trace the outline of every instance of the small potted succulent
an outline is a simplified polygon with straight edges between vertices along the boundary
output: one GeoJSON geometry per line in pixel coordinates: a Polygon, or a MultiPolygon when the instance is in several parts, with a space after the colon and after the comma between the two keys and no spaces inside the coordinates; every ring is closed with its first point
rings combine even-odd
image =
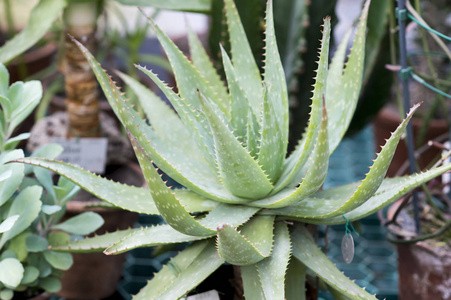
{"type": "Polygon", "coordinates": [[[296,149],[287,156],[288,132],[288,100],[286,83],[275,39],[272,9],[272,1],[268,1],[265,38],[265,64],[263,80],[253,57],[233,0],[224,0],[230,37],[232,59],[222,50],[223,64],[227,80],[227,88],[219,78],[195,35],[191,34],[191,51],[196,53],[191,63],[151,19],[151,24],[167,55],[174,71],[178,90],[177,94],[160,80],[157,75],[141,66],[136,66],[151,78],[166,96],[174,110],[154,94],[133,81],[128,80],[139,96],[150,125],[140,117],[101,66],[81,43],[74,41],[82,50],[113,109],[126,129],[147,182],[149,189],[128,186],[115,183],[63,162],[39,158],[21,158],[14,161],[46,168],[68,178],[90,192],[118,207],[146,214],[161,215],[167,224],[151,227],[123,230],[74,242],[53,250],[75,252],[103,251],[109,255],[119,254],[134,248],[190,242],[190,244],[161,269],[138,294],[134,299],[177,299],[183,297],[223,264],[227,262],[240,270],[245,298],[250,299],[304,299],[307,268],[312,270],[337,297],[351,299],[376,299],[344,276],[317,246],[305,224],[342,224],[362,218],[393,202],[404,194],[425,182],[451,169],[450,164],[422,173],[404,177],[384,179],[386,171],[407,123],[418,106],[414,106],[386,143],[363,181],[327,190],[322,189],[328,166],[328,159],[346,132],[356,106],[362,79],[368,0],[365,5],[357,28],[355,40],[345,68],[344,63],[349,34],[341,43],[329,67],[328,59],[330,19],[325,19],[308,126],[296,149]],[[161,178],[155,165],[185,188],[170,189],[161,178]]]}
{"type": "MultiPolygon", "coordinates": [[[[13,132],[38,104],[42,96],[42,87],[40,81],[16,82],[9,86],[9,74],[6,68],[0,63],[0,122],[1,126],[0,139],[0,275],[0,299],[4,300],[15,299],[27,299],[40,293],[55,293],[61,288],[60,278],[63,270],[67,270],[73,263],[72,255],[53,251],[48,247],[64,244],[70,241],[70,234],[83,235],[89,234],[99,228],[103,224],[103,220],[97,213],[87,213],[80,216],[62,221],[66,203],[79,191],[79,187],[62,176],[55,185],[49,171],[33,167],[15,164],[5,164],[10,160],[24,157],[23,151],[16,148],[20,141],[28,138],[28,133],[12,136],[13,132]]],[[[54,158],[63,151],[59,145],[49,144],[32,154],[36,156],[54,158]]]]}

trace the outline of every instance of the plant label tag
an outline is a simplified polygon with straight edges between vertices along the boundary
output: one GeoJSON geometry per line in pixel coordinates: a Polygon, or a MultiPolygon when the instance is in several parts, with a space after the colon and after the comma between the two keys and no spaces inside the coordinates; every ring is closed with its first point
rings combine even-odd
{"type": "Polygon", "coordinates": [[[77,165],[87,170],[100,174],[104,173],[105,170],[108,142],[107,138],[72,138],[68,139],[53,139],[52,142],[60,144],[65,150],[57,157],[59,159],[72,164],[77,165]]]}
{"type": "Polygon", "coordinates": [[[344,261],[349,264],[350,263],[352,262],[354,255],[354,243],[353,238],[351,234],[345,234],[343,237],[341,245],[341,249],[344,261]]]}
{"type": "Polygon", "coordinates": [[[189,296],[185,299],[188,300],[220,300],[220,298],[218,292],[215,290],[211,290],[200,294],[189,296]]]}

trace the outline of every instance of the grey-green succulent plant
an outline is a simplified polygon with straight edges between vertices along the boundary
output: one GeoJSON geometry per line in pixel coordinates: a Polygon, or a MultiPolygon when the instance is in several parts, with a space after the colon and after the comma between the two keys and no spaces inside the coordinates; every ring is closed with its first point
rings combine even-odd
{"type": "Polygon", "coordinates": [[[361,84],[367,15],[369,0],[364,7],[349,58],[344,66],[348,34],[337,50],[329,67],[328,59],[330,20],[325,18],[309,123],[295,151],[287,156],[288,130],[288,105],[286,84],[275,40],[271,0],[267,6],[265,48],[266,56],[263,80],[254,60],[232,0],[225,0],[231,43],[231,60],[223,50],[223,64],[227,79],[227,88],[221,81],[195,35],[190,33],[191,61],[186,58],[156,24],[150,21],[172,65],[177,83],[178,94],[167,86],[152,71],[136,66],[152,79],[172,104],[173,110],[157,96],[129,77],[121,75],[140,97],[149,122],[140,118],[114,83],[91,54],[79,43],[75,41],[86,56],[105,94],[128,133],[149,189],[118,184],[63,162],[39,158],[23,158],[16,161],[50,169],[68,178],[90,192],[118,207],[145,214],[161,215],[167,224],[151,227],[125,230],[85,239],[59,247],[59,251],[89,252],[102,251],[108,255],[122,253],[133,248],[190,242],[189,246],[174,257],[170,265],[177,265],[178,272],[173,272],[170,266],[163,267],[138,294],[135,299],[177,299],[185,295],[226,262],[240,267],[246,299],[304,299],[306,269],[310,269],[337,294],[346,299],[376,299],[343,275],[316,245],[305,224],[340,224],[370,215],[419,185],[451,169],[449,164],[426,172],[405,177],[384,179],[386,171],[405,127],[416,107],[412,109],[384,146],[363,181],[327,190],[322,189],[328,166],[328,159],[341,140],[353,115],[361,84]],[[154,164],[185,188],[172,189],[164,183],[154,164]]]}
{"type": "MultiPolygon", "coordinates": [[[[84,235],[96,230],[103,223],[103,219],[97,214],[91,212],[60,222],[65,210],[65,204],[77,193],[80,188],[62,176],[57,184],[53,183],[51,173],[44,169],[20,164],[6,164],[10,160],[23,158],[25,153],[20,149],[16,149],[19,142],[29,137],[29,133],[23,133],[17,136],[13,136],[14,131],[38,104],[42,96],[42,86],[39,81],[17,82],[9,85],[9,74],[6,68],[0,62],[0,223],[0,300],[11,300],[16,292],[21,292],[25,297],[30,296],[35,292],[46,291],[52,293],[60,290],[61,284],[59,280],[63,271],[69,269],[73,262],[71,254],[58,252],[48,249],[50,245],[67,244],[70,239],[70,234],[84,235]]],[[[60,154],[63,150],[61,146],[54,144],[49,144],[37,150],[33,155],[42,157],[53,158],[60,154]]]]}

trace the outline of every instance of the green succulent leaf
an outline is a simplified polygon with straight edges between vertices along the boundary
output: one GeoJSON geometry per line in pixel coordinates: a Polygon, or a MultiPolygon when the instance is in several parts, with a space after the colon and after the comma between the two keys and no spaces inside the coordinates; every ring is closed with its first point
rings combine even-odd
{"type": "Polygon", "coordinates": [[[297,147],[285,162],[281,176],[274,189],[273,194],[276,193],[287,186],[292,182],[295,187],[300,181],[298,177],[302,176],[301,172],[308,159],[314,146],[315,141],[317,137],[321,122],[323,113],[322,111],[324,95],[326,91],[326,86],[328,75],[328,62],[330,35],[330,18],[324,19],[323,34],[319,56],[318,67],[314,87],[312,101],[312,106],[310,116],[309,123],[303,138],[299,143],[297,147]]]}
{"type": "Polygon", "coordinates": [[[47,249],[49,245],[48,241],[43,237],[35,234],[31,234],[26,237],[25,243],[26,247],[26,249],[30,252],[41,252],[47,250],[47,249]]]}
{"type": "Polygon", "coordinates": [[[9,73],[7,68],[5,67],[3,63],[0,63],[0,96],[6,97],[7,95],[10,79],[9,73]]]}
{"type": "Polygon", "coordinates": [[[306,228],[301,224],[297,224],[291,234],[291,238],[293,246],[292,252],[294,256],[310,269],[329,285],[334,287],[338,291],[349,299],[377,299],[372,295],[371,295],[354,283],[341,272],[336,267],[330,260],[321,250],[316,244],[306,228]]]}
{"type": "Polygon", "coordinates": [[[10,250],[14,252],[16,256],[17,259],[22,262],[26,259],[28,255],[28,251],[25,243],[27,236],[31,234],[30,232],[25,231],[15,237],[11,240],[9,241],[8,246],[8,250],[10,250]]]}
{"type": "Polygon", "coordinates": [[[4,165],[5,162],[13,160],[13,159],[22,158],[24,155],[22,150],[14,150],[9,152],[4,152],[0,154],[0,174],[2,174],[3,180],[0,181],[0,206],[7,202],[11,197],[17,190],[21,183],[24,175],[24,166],[16,164],[10,164],[4,165]]]}
{"type": "Polygon", "coordinates": [[[206,12],[210,10],[211,0],[187,0],[183,1],[173,0],[164,1],[156,0],[115,0],[118,2],[125,5],[136,6],[150,6],[156,8],[163,9],[167,9],[181,11],[179,10],[185,11],[206,12]]]}
{"type": "Polygon", "coordinates": [[[7,216],[8,217],[16,215],[20,215],[19,219],[15,223],[11,229],[3,234],[0,239],[0,249],[4,246],[7,241],[13,238],[22,232],[29,227],[32,223],[38,216],[41,209],[41,203],[40,199],[42,192],[42,187],[38,186],[32,186],[26,188],[22,190],[14,200],[10,207],[7,216]]]}
{"type": "Polygon", "coordinates": [[[211,236],[215,234],[215,230],[208,229],[202,225],[189,214],[175,196],[173,192],[166,185],[161,178],[151,161],[147,159],[143,149],[139,147],[136,139],[128,132],[130,140],[148,185],[156,206],[161,215],[168,224],[176,230],[187,235],[198,236],[211,236]]]}
{"type": "Polygon", "coordinates": [[[103,251],[110,246],[119,241],[123,238],[131,234],[136,230],[140,229],[128,229],[124,230],[117,230],[117,231],[83,239],[65,243],[52,244],[51,250],[62,252],[83,253],[88,253],[99,252],[103,251]]]}
{"type": "Polygon", "coordinates": [[[72,234],[83,235],[87,235],[95,231],[101,227],[104,223],[103,218],[98,214],[94,212],[90,212],[88,211],[75,216],[61,223],[52,226],[53,229],[59,229],[67,232],[72,234]]]}
{"type": "Polygon", "coordinates": [[[213,239],[206,241],[196,242],[181,252],[167,265],[159,272],[154,277],[134,298],[135,300],[160,299],[177,299],[186,294],[200,283],[224,263],[224,259],[218,257],[213,239]],[[170,264],[175,265],[178,272],[174,272],[168,265],[170,264]]]}
{"type": "Polygon", "coordinates": [[[61,282],[58,278],[54,277],[48,277],[41,279],[39,282],[39,286],[47,292],[50,293],[55,293],[61,290],[62,287],[61,282]]]}
{"type": "Polygon", "coordinates": [[[217,104],[221,107],[221,111],[225,113],[228,118],[229,116],[229,111],[230,103],[226,87],[216,71],[207,53],[201,43],[197,35],[188,27],[188,36],[190,51],[191,58],[194,65],[199,71],[202,76],[206,79],[208,84],[215,87],[215,92],[217,96],[222,101],[217,104]]]}
{"type": "Polygon", "coordinates": [[[0,282],[4,284],[6,287],[13,288],[17,287],[20,283],[23,277],[24,272],[24,268],[20,261],[14,258],[7,258],[0,261],[0,282]]]}
{"type": "Polygon", "coordinates": [[[23,30],[1,48],[0,49],[0,63],[4,63],[9,61],[18,55],[22,53],[37,43],[49,30],[51,26],[59,16],[66,5],[67,4],[65,0],[41,0],[38,4],[32,11],[27,25],[24,30],[23,30]]]}
{"type": "Polygon", "coordinates": [[[306,294],[305,284],[301,284],[306,281],[306,266],[296,259],[291,258],[289,262],[288,269],[286,273],[285,286],[285,294],[287,300],[306,300],[305,294],[306,294]]]}
{"type": "Polygon", "coordinates": [[[26,266],[24,269],[24,274],[20,284],[25,285],[29,284],[33,282],[37,279],[38,279],[39,274],[39,270],[35,267],[33,266],[26,266]]]}
{"type": "Polygon", "coordinates": [[[225,120],[221,120],[207,99],[201,94],[199,95],[203,105],[203,111],[210,125],[214,138],[217,161],[220,175],[224,185],[231,193],[238,197],[257,199],[266,196],[272,190],[272,186],[268,179],[256,161],[250,155],[224,123],[225,120]]]}
{"type": "Polygon", "coordinates": [[[284,223],[279,222],[275,224],[274,235],[274,247],[271,256],[257,263],[257,268],[266,299],[285,299],[285,275],[287,271],[291,250],[290,234],[287,225],[284,223]]]}
{"type": "Polygon", "coordinates": [[[255,115],[259,116],[261,111],[262,103],[262,88],[260,72],[253,56],[252,51],[245,33],[234,2],[231,0],[225,0],[225,6],[231,46],[232,60],[237,77],[241,85],[245,92],[246,96],[249,101],[255,115]]]}
{"type": "Polygon", "coordinates": [[[2,222],[0,224],[0,233],[3,233],[9,231],[14,225],[19,218],[20,215],[16,214],[18,215],[13,215],[9,217],[2,222]]]}
{"type": "Polygon", "coordinates": [[[202,225],[213,230],[216,230],[218,226],[219,226],[225,222],[229,222],[227,224],[233,227],[238,227],[246,222],[255,214],[261,209],[259,208],[251,207],[239,205],[235,205],[225,204],[222,203],[215,207],[206,217],[201,220],[202,225]]]}
{"type": "Polygon", "coordinates": [[[147,189],[131,186],[111,181],[91,173],[76,166],[67,163],[41,158],[22,158],[14,161],[31,165],[43,167],[67,178],[84,189],[88,191],[98,198],[106,201],[118,207],[136,212],[150,214],[159,214],[153,202],[151,195],[147,189]]]}
{"type": "Polygon", "coordinates": [[[15,149],[20,142],[25,140],[29,138],[30,137],[30,133],[23,133],[19,135],[9,139],[5,141],[5,142],[4,146],[5,150],[11,150],[15,149]]]}
{"type": "Polygon", "coordinates": [[[330,121],[329,124],[329,142],[330,154],[334,151],[343,137],[350,123],[357,104],[362,81],[365,57],[365,52],[366,26],[370,1],[366,1],[363,9],[360,18],[352,48],[342,76],[338,66],[343,62],[343,49],[346,38],[344,40],[340,51],[335,55],[340,55],[336,62],[334,57],[331,68],[334,68],[333,79],[327,82],[326,95],[326,105],[330,121]]]}
{"type": "Polygon", "coordinates": [[[256,263],[269,256],[272,250],[273,234],[274,218],[265,216],[257,216],[253,218],[240,229],[241,233],[236,230],[231,226],[227,224],[220,225],[218,228],[218,235],[217,244],[219,255],[225,259],[228,262],[235,265],[250,265],[256,263]]]}
{"type": "Polygon", "coordinates": [[[242,279],[245,299],[249,299],[253,300],[254,299],[263,300],[267,299],[264,292],[261,280],[260,280],[256,264],[252,264],[250,265],[240,266],[241,274],[242,279]]]}
{"type": "Polygon", "coordinates": [[[44,251],[43,255],[47,262],[54,268],[60,270],[67,270],[72,266],[73,262],[73,258],[71,254],[69,253],[63,253],[52,251],[44,251]]]}

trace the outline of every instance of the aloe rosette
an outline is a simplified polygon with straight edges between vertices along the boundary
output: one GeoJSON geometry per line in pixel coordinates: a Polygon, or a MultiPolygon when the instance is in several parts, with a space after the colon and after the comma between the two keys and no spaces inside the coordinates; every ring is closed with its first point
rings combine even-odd
{"type": "Polygon", "coordinates": [[[159,214],[167,221],[164,225],[120,231],[82,240],[60,247],[60,251],[84,252],[103,251],[107,254],[118,254],[134,248],[188,242],[192,242],[149,281],[134,299],[177,299],[185,295],[225,262],[240,266],[245,296],[249,299],[303,299],[306,268],[311,269],[334,293],[350,299],[376,299],[343,275],[316,245],[305,224],[339,224],[360,219],[391,203],[405,193],[450,169],[447,165],[422,173],[404,177],[384,179],[386,171],[406,125],[416,108],[412,109],[381,150],[365,178],[360,182],[326,190],[322,189],[328,166],[328,159],[341,140],[352,118],[360,88],[363,68],[366,24],[369,1],[364,6],[347,63],[344,64],[349,33],[338,48],[329,67],[328,59],[330,20],[325,19],[308,126],[296,149],[287,156],[289,117],[287,88],[275,38],[271,0],[267,8],[265,40],[265,62],[263,80],[253,57],[233,1],[224,0],[231,40],[231,58],[222,50],[227,87],[220,79],[196,36],[190,32],[191,61],[185,57],[151,19],[151,24],[171,63],[177,83],[178,94],[167,86],[151,71],[141,66],[136,66],[152,79],[170,102],[173,109],[153,93],[128,76],[121,74],[122,78],[139,96],[148,121],[141,119],[124,96],[94,58],[80,43],[76,42],[86,57],[112,107],[126,129],[147,182],[148,189],[118,184],[66,163],[38,158],[24,158],[15,161],[45,167],[68,178],[95,195],[118,207],[145,214],[159,214]],[[173,190],[164,183],[155,165],[185,188],[173,190]],[[170,266],[177,265],[177,273],[170,266]]]}

